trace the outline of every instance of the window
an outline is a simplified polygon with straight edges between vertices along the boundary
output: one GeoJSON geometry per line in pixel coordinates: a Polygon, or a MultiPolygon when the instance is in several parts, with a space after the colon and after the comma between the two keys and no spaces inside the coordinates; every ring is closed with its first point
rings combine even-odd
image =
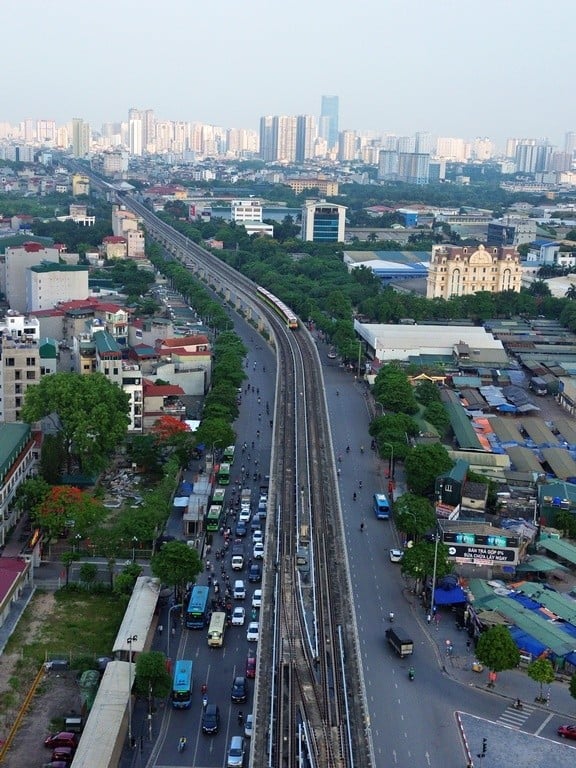
{"type": "Polygon", "coordinates": [[[26,358],[26,366],[29,367],[34,367],[36,363],[36,361],[34,357],[30,358],[26,358]]]}
{"type": "Polygon", "coordinates": [[[20,370],[16,370],[14,376],[16,380],[21,380],[21,372],[20,370]]]}
{"type": "Polygon", "coordinates": [[[9,357],[5,359],[5,365],[8,367],[14,367],[15,363],[15,359],[13,357],[9,357]]]}
{"type": "Polygon", "coordinates": [[[35,380],[36,378],[35,371],[27,371],[26,374],[26,379],[29,381],[35,380]]]}

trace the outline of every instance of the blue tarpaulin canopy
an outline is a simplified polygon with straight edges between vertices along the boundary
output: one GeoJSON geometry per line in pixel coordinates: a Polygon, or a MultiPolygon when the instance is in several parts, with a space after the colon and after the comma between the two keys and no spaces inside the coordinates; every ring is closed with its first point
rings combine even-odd
{"type": "Polygon", "coordinates": [[[434,601],[436,605],[450,605],[463,603],[467,603],[467,596],[463,589],[459,586],[455,586],[447,590],[446,588],[439,587],[435,590],[434,597],[434,601]]]}

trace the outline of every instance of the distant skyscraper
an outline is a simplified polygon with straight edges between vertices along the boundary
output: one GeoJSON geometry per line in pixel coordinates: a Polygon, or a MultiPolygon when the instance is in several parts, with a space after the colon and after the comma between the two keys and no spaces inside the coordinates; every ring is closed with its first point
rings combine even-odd
{"type": "Polygon", "coordinates": [[[338,152],[338,159],[342,162],[347,162],[356,159],[356,132],[352,130],[347,130],[339,133],[338,152]]]}
{"type": "Polygon", "coordinates": [[[327,133],[321,133],[320,136],[326,139],[330,150],[338,145],[339,121],[339,100],[338,96],[322,96],[321,103],[321,118],[327,118],[327,123],[321,122],[324,131],[327,127],[327,133]]]}
{"type": "Polygon", "coordinates": [[[570,131],[565,134],[565,143],[564,152],[570,155],[571,158],[573,158],[576,147],[576,132],[570,131]]]}
{"type": "Polygon", "coordinates": [[[296,136],[296,146],[295,159],[298,164],[314,157],[314,145],[316,137],[316,129],[314,117],[309,115],[297,115],[296,136]]]}
{"type": "Polygon", "coordinates": [[[72,118],[72,144],[73,156],[77,158],[82,158],[89,154],[90,144],[90,128],[89,124],[84,122],[81,118],[72,118]]]}
{"type": "Polygon", "coordinates": [[[297,118],[294,116],[275,116],[273,124],[277,151],[276,160],[284,162],[294,162],[296,157],[296,146],[297,118]]]}
{"type": "Polygon", "coordinates": [[[266,162],[273,162],[276,158],[276,148],[274,144],[274,133],[273,126],[274,118],[271,116],[262,116],[260,120],[259,153],[261,159],[266,162]]]}
{"type": "Polygon", "coordinates": [[[133,108],[129,110],[128,120],[129,138],[129,148],[130,154],[140,156],[143,152],[143,146],[144,124],[141,111],[133,108]]]}
{"type": "Polygon", "coordinates": [[[432,154],[434,144],[433,139],[431,134],[427,132],[418,132],[415,134],[414,145],[414,152],[422,154],[432,154]]]}

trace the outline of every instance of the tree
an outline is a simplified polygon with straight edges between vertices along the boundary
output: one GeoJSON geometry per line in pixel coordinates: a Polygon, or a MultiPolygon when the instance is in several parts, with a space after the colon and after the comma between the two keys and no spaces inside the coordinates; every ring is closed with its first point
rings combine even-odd
{"type": "Polygon", "coordinates": [[[70,570],[72,564],[79,559],[79,554],[73,550],[69,550],[62,553],[61,560],[65,568],[65,572],[66,576],[65,586],[68,586],[69,582],[69,578],[70,570]]]}
{"type": "Polygon", "coordinates": [[[72,486],[54,486],[33,514],[34,521],[47,533],[49,538],[56,538],[62,536],[67,530],[73,530],[75,534],[84,537],[105,517],[105,509],[98,501],[88,494],[72,486]]]}
{"type": "Polygon", "coordinates": [[[18,488],[15,495],[15,502],[19,511],[30,513],[33,515],[38,506],[44,501],[51,491],[51,486],[46,480],[40,477],[33,477],[24,481],[18,488]]]}
{"type": "Polygon", "coordinates": [[[428,499],[417,496],[411,493],[405,493],[396,500],[394,504],[394,515],[396,526],[407,534],[411,534],[414,539],[421,538],[426,532],[435,527],[436,523],[436,516],[433,508],[428,499]]]}
{"type": "Polygon", "coordinates": [[[115,593],[122,595],[127,595],[131,594],[138,578],[141,574],[143,569],[138,563],[130,563],[116,577],[113,588],[115,593]]]}
{"type": "Polygon", "coordinates": [[[452,468],[453,462],[444,446],[437,444],[430,445],[419,445],[412,449],[405,458],[405,469],[408,488],[417,495],[430,497],[434,494],[435,479],[452,468]]]}
{"type": "Polygon", "coordinates": [[[95,583],[98,573],[98,569],[97,565],[93,563],[86,562],[81,565],[79,573],[79,577],[81,582],[88,587],[89,587],[95,583]]]}
{"type": "Polygon", "coordinates": [[[507,627],[500,625],[496,625],[482,633],[478,641],[476,649],[476,655],[479,660],[495,673],[508,669],[512,669],[518,666],[520,659],[520,653],[507,627]]]}
{"type": "Polygon", "coordinates": [[[405,549],[401,568],[402,572],[414,579],[418,585],[422,582],[429,576],[433,576],[434,572],[434,562],[436,558],[436,578],[439,579],[451,573],[452,569],[452,564],[448,557],[448,547],[439,541],[438,545],[437,558],[436,555],[436,544],[428,541],[421,541],[405,549]]]}
{"type": "Polygon", "coordinates": [[[202,570],[202,564],[197,551],[187,546],[186,542],[178,541],[172,541],[164,544],[158,553],[153,556],[151,562],[152,573],[159,578],[164,585],[174,586],[177,599],[183,594],[187,582],[194,582],[197,576],[202,570]]]}
{"type": "Polygon", "coordinates": [[[142,698],[155,697],[165,698],[171,692],[171,678],[166,665],[166,658],[163,653],[155,651],[141,653],[137,656],[136,661],[135,681],[134,682],[136,694],[142,698]]]}
{"type": "Polygon", "coordinates": [[[423,380],[417,385],[415,393],[417,400],[421,403],[426,406],[430,405],[431,403],[440,402],[440,395],[438,387],[433,381],[423,380]]]}
{"type": "Polygon", "coordinates": [[[540,684],[540,690],[539,701],[545,701],[543,694],[543,684],[549,684],[553,682],[555,678],[554,668],[552,662],[546,658],[539,658],[534,661],[528,666],[527,671],[528,676],[536,682],[540,684]]]}
{"type": "Polygon", "coordinates": [[[25,401],[22,411],[22,419],[30,423],[49,417],[62,436],[68,464],[68,472],[72,471],[74,458],[82,472],[94,472],[106,466],[109,456],[120,442],[124,439],[129,422],[128,415],[129,395],[100,372],[88,376],[72,373],[58,373],[42,377],[38,385],[26,389],[25,401]]]}
{"type": "Polygon", "coordinates": [[[564,294],[567,299],[572,300],[576,299],[576,285],[573,284],[572,283],[564,294]]]}
{"type": "Polygon", "coordinates": [[[403,413],[412,414],[418,411],[413,389],[406,374],[399,365],[395,363],[382,366],[376,377],[374,384],[374,395],[376,400],[381,403],[386,411],[392,411],[398,413],[403,413]]]}

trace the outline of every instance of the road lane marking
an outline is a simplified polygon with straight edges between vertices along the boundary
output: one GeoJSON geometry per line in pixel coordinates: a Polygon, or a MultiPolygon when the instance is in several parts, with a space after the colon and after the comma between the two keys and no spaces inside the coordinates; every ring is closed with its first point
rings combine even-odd
{"type": "Polygon", "coordinates": [[[535,731],[535,736],[539,736],[541,732],[554,716],[554,714],[549,714],[540,727],[535,731]]]}

